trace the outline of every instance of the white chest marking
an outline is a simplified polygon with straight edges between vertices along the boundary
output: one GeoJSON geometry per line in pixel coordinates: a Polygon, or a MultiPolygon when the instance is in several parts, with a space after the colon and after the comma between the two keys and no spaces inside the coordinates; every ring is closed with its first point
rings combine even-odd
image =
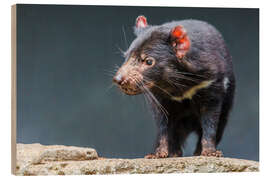
{"type": "Polygon", "coordinates": [[[185,92],[184,92],[182,96],[174,97],[176,96],[172,97],[172,100],[179,101],[181,101],[185,99],[192,99],[192,97],[196,94],[198,90],[209,87],[214,81],[215,80],[209,80],[207,81],[203,81],[199,84],[192,87],[188,90],[185,92]]]}
{"type": "Polygon", "coordinates": [[[223,81],[224,90],[226,91],[228,87],[229,83],[229,80],[226,76],[223,81]]]}

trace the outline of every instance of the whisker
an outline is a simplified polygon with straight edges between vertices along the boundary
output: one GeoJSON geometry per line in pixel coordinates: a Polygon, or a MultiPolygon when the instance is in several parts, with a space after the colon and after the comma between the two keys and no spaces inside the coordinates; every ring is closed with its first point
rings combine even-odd
{"type": "Polygon", "coordinates": [[[144,88],[141,90],[144,90],[145,94],[151,102],[155,102],[154,103],[159,110],[163,113],[167,121],[168,121],[168,111],[164,108],[153,94],[145,85],[141,80],[140,82],[136,79],[134,80],[141,84],[141,87],[140,85],[137,87],[142,88],[144,88]]]}
{"type": "Polygon", "coordinates": [[[105,90],[105,94],[106,93],[110,92],[108,91],[111,90],[114,85],[114,83],[110,83],[112,84],[105,90]]]}
{"type": "MultiPolygon", "coordinates": [[[[142,93],[145,101],[146,103],[146,105],[149,109],[149,105],[150,105],[148,100],[147,99],[147,98],[145,93],[142,93]]],[[[142,91],[142,89],[138,83],[137,84],[138,81],[135,77],[135,83],[142,91]]]]}
{"type": "Polygon", "coordinates": [[[188,75],[195,76],[204,78],[208,78],[205,76],[196,74],[188,72],[181,72],[176,70],[176,71],[173,72],[177,74],[188,75]]]}
{"type": "Polygon", "coordinates": [[[117,71],[114,69],[112,70],[103,70],[104,72],[109,73],[115,73],[117,71]]]}
{"type": "Polygon", "coordinates": [[[150,91],[146,89],[148,91],[148,95],[153,99],[157,106],[163,113],[167,120],[168,122],[168,112],[159,102],[155,97],[150,91]]]}
{"type": "MultiPolygon", "coordinates": [[[[167,79],[167,82],[172,86],[179,88],[179,86],[183,87],[187,87],[187,85],[182,84],[173,79],[167,79]]],[[[180,89],[182,89],[181,87],[180,89]]]]}
{"type": "MultiPolygon", "coordinates": [[[[153,86],[157,87],[158,88],[171,97],[173,96],[167,91],[154,83],[153,82],[153,86]]],[[[147,83],[150,82],[145,79],[141,80],[144,81],[147,83]]]]}
{"type": "Polygon", "coordinates": [[[118,69],[121,67],[119,65],[115,64],[115,69],[119,70],[118,69]]]}
{"type": "MultiPolygon", "coordinates": [[[[117,44],[115,45],[118,50],[119,50],[121,55],[124,56],[125,52],[126,51],[122,50],[117,44]]],[[[118,51],[117,53],[119,53],[118,51]]]]}
{"type": "Polygon", "coordinates": [[[197,82],[195,83],[202,81],[200,80],[189,77],[179,74],[172,74],[170,77],[174,78],[172,77],[182,79],[194,82],[197,82]]]}
{"type": "Polygon", "coordinates": [[[112,70],[103,70],[103,74],[110,77],[113,77],[117,71],[118,70],[114,69],[112,70]]]}
{"type": "Polygon", "coordinates": [[[123,25],[122,28],[122,29],[124,36],[125,41],[126,49],[128,49],[128,45],[126,37],[126,35],[125,30],[123,25]]]}

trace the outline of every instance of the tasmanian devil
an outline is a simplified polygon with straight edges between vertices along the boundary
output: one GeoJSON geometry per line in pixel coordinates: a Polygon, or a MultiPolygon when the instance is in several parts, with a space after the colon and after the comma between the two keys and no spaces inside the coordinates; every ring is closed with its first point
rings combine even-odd
{"type": "Polygon", "coordinates": [[[153,113],[153,116],[156,121],[158,132],[154,152],[144,157],[147,158],[161,158],[182,156],[182,147],[187,136],[193,131],[199,136],[194,155],[213,156],[222,156],[222,152],[217,150],[216,148],[221,139],[234,98],[235,82],[231,57],[228,51],[222,36],[213,26],[205,22],[197,20],[187,20],[175,21],[159,25],[148,25],[146,18],[140,15],[136,20],[134,31],[137,36],[128,49],[124,54],[125,60],[123,64],[117,71],[113,80],[124,93],[130,95],[135,95],[143,93],[153,113]]]}

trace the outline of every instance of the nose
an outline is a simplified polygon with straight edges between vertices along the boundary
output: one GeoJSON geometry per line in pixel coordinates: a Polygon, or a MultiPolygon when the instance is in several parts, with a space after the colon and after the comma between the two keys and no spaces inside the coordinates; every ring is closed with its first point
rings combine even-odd
{"type": "Polygon", "coordinates": [[[120,74],[116,74],[113,79],[114,82],[120,85],[121,85],[121,84],[123,81],[123,76],[120,74]]]}

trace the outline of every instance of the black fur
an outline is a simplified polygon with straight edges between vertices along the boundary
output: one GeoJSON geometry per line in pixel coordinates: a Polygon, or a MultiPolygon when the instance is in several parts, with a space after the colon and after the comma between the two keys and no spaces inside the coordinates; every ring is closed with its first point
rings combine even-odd
{"type": "Polygon", "coordinates": [[[194,20],[185,20],[166,23],[159,26],[149,26],[143,29],[135,29],[137,36],[124,55],[128,60],[133,53],[139,57],[141,53],[153,58],[157,61],[153,67],[146,70],[142,73],[144,78],[156,85],[149,90],[166,111],[162,111],[153,98],[148,98],[149,103],[153,111],[153,115],[157,123],[158,133],[154,153],[147,157],[152,158],[182,156],[182,147],[187,136],[192,132],[196,132],[199,138],[194,155],[219,156],[222,154],[215,149],[221,139],[225,127],[227,122],[230,110],[232,106],[234,96],[235,82],[231,58],[221,34],[212,26],[205,22],[194,20]],[[176,56],[171,43],[171,30],[178,25],[184,27],[190,40],[190,48],[183,59],[179,60],[176,56]],[[187,98],[181,101],[172,100],[172,96],[177,97],[182,95],[193,87],[206,80],[213,80],[213,83],[208,87],[200,89],[191,99],[187,98]],[[188,62],[188,65],[183,62],[188,62]]]}

